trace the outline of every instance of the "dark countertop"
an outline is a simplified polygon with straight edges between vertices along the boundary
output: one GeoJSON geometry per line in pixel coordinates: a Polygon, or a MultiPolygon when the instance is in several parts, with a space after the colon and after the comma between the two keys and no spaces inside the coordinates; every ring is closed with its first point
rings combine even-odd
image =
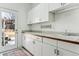
{"type": "Polygon", "coordinates": [[[79,36],[66,36],[59,33],[49,32],[42,32],[42,34],[39,30],[39,32],[34,32],[36,31],[32,32],[28,31],[23,33],[25,34],[23,35],[30,34],[42,37],[49,38],[50,39],[62,41],[70,43],[79,44],[79,36]]]}

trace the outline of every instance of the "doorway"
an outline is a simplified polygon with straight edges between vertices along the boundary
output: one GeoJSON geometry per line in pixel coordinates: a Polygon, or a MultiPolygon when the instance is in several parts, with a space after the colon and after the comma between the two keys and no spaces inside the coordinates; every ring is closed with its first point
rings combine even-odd
{"type": "Polygon", "coordinates": [[[11,10],[5,9],[1,9],[0,14],[0,52],[1,52],[12,49],[17,48],[17,31],[16,33],[17,25],[17,17],[16,12],[11,10]]]}

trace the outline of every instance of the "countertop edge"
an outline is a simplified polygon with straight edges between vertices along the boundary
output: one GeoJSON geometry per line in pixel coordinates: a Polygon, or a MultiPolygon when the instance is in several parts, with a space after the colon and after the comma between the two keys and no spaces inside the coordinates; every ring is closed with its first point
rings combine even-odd
{"type": "Polygon", "coordinates": [[[55,40],[62,41],[70,43],[79,44],[79,42],[75,41],[68,40],[64,39],[51,37],[40,35],[32,34],[34,35],[47,38],[55,40]]]}
{"type": "Polygon", "coordinates": [[[59,38],[47,36],[44,35],[34,34],[30,32],[25,32],[36,36],[47,38],[60,41],[67,42],[68,43],[79,44],[79,42],[77,41],[70,40],[59,38]]]}

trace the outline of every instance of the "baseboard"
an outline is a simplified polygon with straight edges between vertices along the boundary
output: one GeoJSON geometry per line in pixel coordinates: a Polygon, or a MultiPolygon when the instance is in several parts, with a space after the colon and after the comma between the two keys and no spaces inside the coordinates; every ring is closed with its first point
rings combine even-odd
{"type": "Polygon", "coordinates": [[[26,51],[32,56],[35,56],[23,46],[21,47],[26,51]]]}

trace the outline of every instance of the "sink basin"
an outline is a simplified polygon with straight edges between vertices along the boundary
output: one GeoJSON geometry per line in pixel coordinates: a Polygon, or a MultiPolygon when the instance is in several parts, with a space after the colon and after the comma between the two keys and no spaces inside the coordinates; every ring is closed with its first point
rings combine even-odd
{"type": "Polygon", "coordinates": [[[62,35],[69,36],[79,36],[79,34],[77,33],[67,33],[62,35]]]}
{"type": "Polygon", "coordinates": [[[65,36],[65,37],[69,39],[72,39],[77,40],[75,39],[79,40],[79,34],[77,33],[68,33],[64,34],[65,33],[61,34],[65,36]]]}
{"type": "Polygon", "coordinates": [[[79,36],[79,35],[75,34],[66,34],[66,36],[79,36]]]}

